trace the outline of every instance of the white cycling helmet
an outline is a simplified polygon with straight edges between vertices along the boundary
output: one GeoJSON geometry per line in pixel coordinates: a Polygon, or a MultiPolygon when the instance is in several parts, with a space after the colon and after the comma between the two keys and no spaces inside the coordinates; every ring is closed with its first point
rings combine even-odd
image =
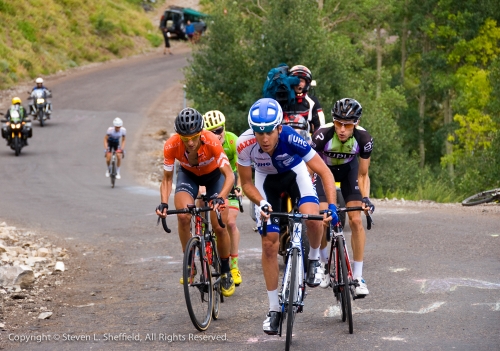
{"type": "Polygon", "coordinates": [[[40,77],[36,79],[36,83],[39,84],[43,84],[43,79],[40,77]]]}
{"type": "Polygon", "coordinates": [[[113,125],[116,127],[122,127],[123,125],[123,123],[122,119],[121,119],[118,117],[116,117],[113,121],[113,125]]]}

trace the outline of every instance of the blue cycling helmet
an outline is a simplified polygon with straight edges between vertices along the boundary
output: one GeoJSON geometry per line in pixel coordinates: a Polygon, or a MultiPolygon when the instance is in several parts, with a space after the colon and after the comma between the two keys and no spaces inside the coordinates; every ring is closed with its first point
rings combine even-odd
{"type": "Polygon", "coordinates": [[[275,100],[271,98],[262,98],[255,102],[252,106],[249,111],[248,118],[248,122],[251,129],[255,132],[263,133],[264,132],[272,132],[275,128],[281,124],[283,118],[283,114],[282,109],[279,103],[275,100]]]}

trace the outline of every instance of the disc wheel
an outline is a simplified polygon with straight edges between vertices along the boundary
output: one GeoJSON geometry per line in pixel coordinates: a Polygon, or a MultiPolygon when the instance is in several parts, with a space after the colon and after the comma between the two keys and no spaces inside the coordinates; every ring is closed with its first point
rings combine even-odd
{"type": "Polygon", "coordinates": [[[205,331],[211,322],[213,306],[213,290],[210,266],[204,259],[205,255],[199,237],[192,237],[188,243],[184,254],[183,275],[183,281],[185,298],[188,311],[192,322],[196,329],[200,331],[205,331]]]}

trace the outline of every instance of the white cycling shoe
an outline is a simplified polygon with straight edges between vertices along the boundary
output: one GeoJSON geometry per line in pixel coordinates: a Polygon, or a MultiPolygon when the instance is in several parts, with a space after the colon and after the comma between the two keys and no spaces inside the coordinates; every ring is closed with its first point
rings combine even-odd
{"type": "Polygon", "coordinates": [[[320,283],[320,287],[325,289],[329,287],[330,283],[330,279],[329,272],[327,272],[326,265],[326,263],[321,263],[321,265],[319,269],[317,274],[321,275],[320,276],[321,281],[320,283]]]}
{"type": "Polygon", "coordinates": [[[110,173],[108,169],[105,174],[106,177],[110,177],[110,173]]]}
{"type": "Polygon", "coordinates": [[[363,297],[369,295],[369,290],[368,292],[367,286],[365,281],[362,277],[358,277],[353,280],[357,281],[358,285],[355,289],[355,295],[359,297],[363,297]]]}
{"type": "Polygon", "coordinates": [[[119,172],[117,172],[116,177],[116,179],[121,179],[121,176],[119,172]]]}

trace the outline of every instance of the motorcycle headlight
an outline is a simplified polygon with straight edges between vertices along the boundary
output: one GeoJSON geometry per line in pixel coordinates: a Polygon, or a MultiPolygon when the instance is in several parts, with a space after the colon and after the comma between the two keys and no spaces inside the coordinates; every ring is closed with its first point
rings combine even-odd
{"type": "Polygon", "coordinates": [[[44,99],[43,98],[39,98],[38,100],[37,98],[37,104],[43,104],[44,103],[44,99]]]}

